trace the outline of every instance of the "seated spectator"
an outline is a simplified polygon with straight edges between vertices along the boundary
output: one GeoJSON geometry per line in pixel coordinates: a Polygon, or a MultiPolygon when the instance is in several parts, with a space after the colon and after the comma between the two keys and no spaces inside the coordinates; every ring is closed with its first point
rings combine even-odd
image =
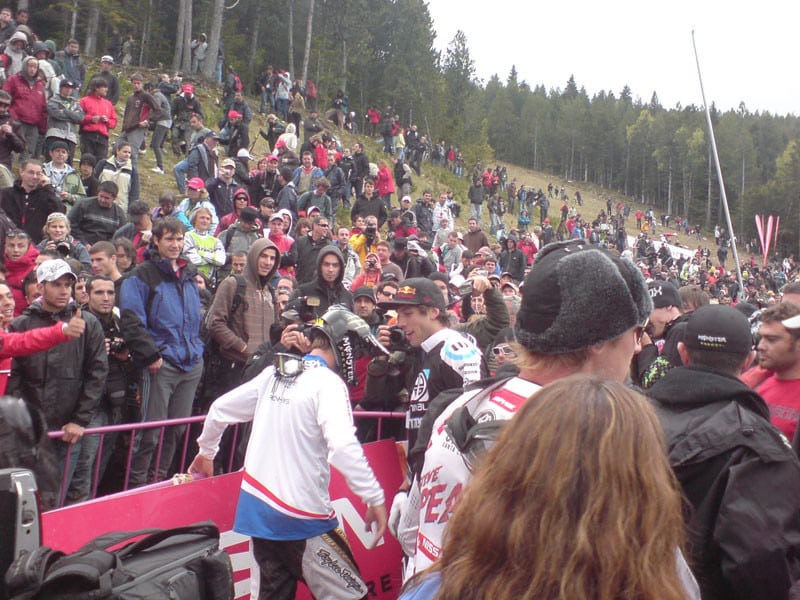
{"type": "Polygon", "coordinates": [[[225,250],[219,239],[211,234],[212,216],[211,211],[207,208],[201,207],[194,211],[191,218],[191,225],[193,229],[187,232],[184,242],[184,254],[197,267],[199,272],[206,276],[212,282],[216,280],[216,269],[225,265],[226,259],[225,250]]]}
{"type": "Polygon", "coordinates": [[[134,265],[144,261],[144,254],[150,242],[153,222],[151,217],[149,205],[142,201],[137,201],[130,204],[129,209],[129,216],[131,221],[118,229],[114,234],[112,238],[115,242],[120,239],[127,239],[131,241],[135,251],[136,259],[134,265]]]}
{"type": "Polygon", "coordinates": [[[67,216],[63,213],[51,213],[47,218],[43,231],[44,237],[41,242],[36,246],[38,250],[48,249],[57,251],[63,259],[72,258],[77,260],[86,268],[91,268],[91,262],[89,254],[85,246],[70,234],[70,224],[67,216]]]}
{"type": "Polygon", "coordinates": [[[69,219],[73,236],[85,244],[90,245],[101,240],[110,241],[115,233],[127,220],[125,212],[115,201],[118,194],[118,186],[112,181],[103,181],[99,186],[97,198],[86,198],[78,202],[69,213],[69,219]]]}
{"type": "Polygon", "coordinates": [[[138,263],[139,262],[136,250],[131,241],[125,237],[114,239],[113,241],[115,248],[117,260],[117,267],[121,273],[126,274],[133,270],[138,263]]]}
{"type": "Polygon", "coordinates": [[[99,180],[94,176],[93,172],[97,162],[95,157],[91,154],[86,153],[81,155],[79,165],[79,171],[82,183],[84,187],[86,197],[93,197],[97,195],[99,184],[99,180]]]}
{"type": "Polygon", "coordinates": [[[25,279],[34,269],[39,250],[31,242],[30,236],[25,231],[15,230],[7,233],[5,241],[3,261],[6,269],[5,280],[11,288],[15,302],[14,317],[19,316],[28,305],[23,283],[25,279]]]}
{"type": "Polygon", "coordinates": [[[154,221],[160,218],[171,216],[178,218],[184,225],[189,232],[192,227],[187,216],[176,206],[175,197],[172,191],[166,190],[161,193],[158,202],[158,206],[154,207],[151,214],[151,219],[154,221]]]}
{"type": "Polygon", "coordinates": [[[101,159],[94,169],[94,175],[101,182],[110,181],[115,183],[118,189],[115,199],[115,203],[122,208],[123,212],[127,213],[129,203],[139,199],[139,176],[131,159],[132,151],[130,143],[124,140],[120,140],[114,145],[114,157],[101,159]]]}

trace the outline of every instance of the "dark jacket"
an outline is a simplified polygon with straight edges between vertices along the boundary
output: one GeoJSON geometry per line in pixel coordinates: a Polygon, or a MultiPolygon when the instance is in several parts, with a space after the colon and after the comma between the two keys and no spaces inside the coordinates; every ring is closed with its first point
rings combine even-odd
{"type": "Polygon", "coordinates": [[[27,232],[36,245],[43,239],[43,230],[48,215],[54,212],[65,212],[64,204],[56,195],[54,188],[49,184],[35,189],[28,195],[22,187],[20,180],[16,180],[12,187],[0,190],[0,207],[17,227],[27,232]]]}
{"type": "Polygon", "coordinates": [[[21,152],[25,149],[26,144],[20,133],[20,126],[18,122],[12,121],[11,117],[8,113],[4,118],[0,119],[0,125],[8,123],[13,128],[11,133],[0,132],[0,163],[11,169],[12,167],[12,152],[21,152]]]}
{"type": "Polygon", "coordinates": [[[127,222],[125,211],[115,202],[108,208],[101,206],[96,197],[81,199],[70,211],[68,216],[73,237],[86,244],[93,244],[102,240],[106,241],[111,240],[117,230],[127,222]]]}
{"type": "Polygon", "coordinates": [[[215,177],[218,160],[217,156],[212,152],[208,148],[204,143],[199,143],[193,146],[187,155],[187,179],[198,177],[207,182],[215,177]]]}
{"type": "Polygon", "coordinates": [[[295,262],[296,270],[295,276],[298,283],[303,284],[314,280],[315,276],[318,272],[318,256],[321,249],[326,246],[331,244],[331,240],[326,237],[321,238],[319,241],[314,241],[310,234],[297,239],[291,250],[295,262]]]}
{"type": "Polygon", "coordinates": [[[317,297],[320,303],[316,309],[318,317],[324,314],[331,305],[342,304],[352,311],[353,307],[353,300],[351,292],[342,285],[345,264],[341,252],[335,244],[329,244],[319,251],[317,258],[317,275],[314,280],[301,285],[295,293],[295,297],[317,297]],[[331,254],[335,255],[339,261],[341,266],[339,274],[333,286],[329,286],[322,278],[321,265],[323,258],[331,254]]]}
{"type": "Polygon", "coordinates": [[[354,222],[357,215],[360,215],[366,218],[368,216],[376,216],[378,223],[378,228],[381,228],[386,221],[388,217],[386,206],[378,197],[376,192],[371,199],[361,196],[354,204],[350,212],[351,221],[354,222]]]}
{"type": "Polygon", "coordinates": [[[510,273],[514,280],[518,282],[524,280],[525,270],[527,264],[527,260],[525,256],[517,247],[516,241],[512,240],[514,246],[513,250],[504,249],[498,258],[499,264],[502,271],[510,273]]]}
{"type": "Polygon", "coordinates": [[[194,277],[197,271],[190,262],[180,259],[180,276],[176,275],[170,262],[161,258],[152,248],[149,260],[137,266],[123,281],[121,292],[121,330],[137,364],[143,367],[153,363],[160,357],[182,371],[190,371],[202,360],[204,346],[200,337],[201,311],[199,291],[194,277]]]}
{"type": "Polygon", "coordinates": [[[669,370],[650,389],[665,435],[670,462],[692,509],[687,519],[689,534],[689,562],[698,581],[704,600],[722,599],[773,600],[786,599],[792,583],[800,578],[800,465],[787,440],[769,423],[769,410],[761,397],[735,377],[688,365],[669,370]]]}
{"type": "MultiPolygon", "coordinates": [[[[18,395],[37,406],[45,413],[48,430],[57,430],[69,422],[85,427],[89,424],[104,392],[108,366],[103,330],[98,320],[92,315],[83,310],[82,317],[86,324],[84,334],[77,338],[53,347],[49,350],[14,359],[7,390],[8,395],[18,395]]],[[[71,302],[62,312],[54,313],[46,312],[40,302],[33,302],[10,326],[11,331],[23,331],[50,326],[57,322],[67,322],[75,313],[77,306],[71,302]]]]}

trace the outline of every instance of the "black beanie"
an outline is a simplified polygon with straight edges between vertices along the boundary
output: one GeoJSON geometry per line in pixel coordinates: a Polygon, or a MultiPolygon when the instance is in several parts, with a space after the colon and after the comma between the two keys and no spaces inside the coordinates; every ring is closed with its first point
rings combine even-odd
{"type": "Polygon", "coordinates": [[[622,259],[608,251],[586,244],[583,239],[548,244],[537,254],[535,262],[522,287],[522,300],[515,327],[518,341],[529,350],[537,354],[559,354],[572,352],[614,339],[626,331],[645,322],[649,317],[653,307],[644,278],[632,262],[622,259]]]}

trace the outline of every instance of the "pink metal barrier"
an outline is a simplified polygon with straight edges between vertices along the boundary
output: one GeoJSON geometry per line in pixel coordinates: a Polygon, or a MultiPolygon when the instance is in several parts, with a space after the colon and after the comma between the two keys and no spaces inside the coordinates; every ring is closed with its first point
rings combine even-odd
{"type": "MultiPolygon", "coordinates": [[[[194,449],[190,450],[189,443],[193,432],[191,425],[205,421],[204,414],[178,419],[124,424],[85,429],[84,436],[96,435],[100,437],[94,460],[90,498],[96,498],[100,480],[101,458],[106,436],[110,434],[126,434],[128,438],[124,480],[121,491],[127,491],[129,487],[130,471],[136,445],[136,436],[139,431],[158,428],[161,432],[152,464],[160,465],[165,432],[168,427],[186,426],[180,447],[180,468],[178,472],[185,472],[188,467],[188,459],[194,457],[194,449]]],[[[377,420],[377,440],[383,439],[383,419],[397,420],[405,418],[406,412],[354,411],[353,415],[356,425],[363,419],[377,420]]],[[[72,446],[68,446],[62,474],[58,507],[64,506],[66,498],[69,469],[72,446]]],[[[240,425],[234,425],[230,448],[236,449],[239,440],[240,425]]],[[[232,471],[236,452],[231,451],[226,464],[223,466],[225,474],[232,471]]],[[[63,431],[52,431],[47,434],[52,439],[59,439],[63,436],[63,431]]],[[[158,483],[157,469],[154,469],[156,480],[150,483],[158,483]]]]}

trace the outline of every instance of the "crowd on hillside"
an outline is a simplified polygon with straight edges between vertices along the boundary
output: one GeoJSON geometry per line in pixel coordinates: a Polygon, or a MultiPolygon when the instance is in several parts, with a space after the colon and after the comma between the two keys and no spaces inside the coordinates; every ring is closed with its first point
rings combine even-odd
{"type": "MultiPolygon", "coordinates": [[[[36,38],[23,15],[0,8],[0,31],[6,78],[0,96],[0,276],[0,388],[42,411],[47,430],[64,432],[54,443],[56,467],[66,473],[65,488],[43,482],[45,504],[76,503],[121,487],[119,459],[128,455],[127,437],[106,436],[101,453],[87,427],[208,415],[191,471],[210,475],[232,465],[246,469],[236,529],[253,537],[264,597],[292,597],[299,572],[320,593],[339,584],[304,572],[295,542],[329,534],[337,524],[327,493],[328,461],[338,467],[369,507],[366,520],[395,534],[407,555],[408,598],[430,598],[440,587],[455,598],[477,583],[483,591],[469,597],[523,597],[524,584],[498,555],[504,547],[514,556],[542,554],[502,522],[562,523],[545,542],[560,558],[558,573],[535,572],[539,598],[577,555],[572,536],[595,531],[594,544],[644,523],[642,531],[623,536],[611,572],[602,555],[580,560],[596,573],[587,589],[616,572],[606,597],[637,596],[785,598],[800,574],[800,465],[795,451],[800,447],[800,273],[792,257],[766,265],[743,260],[741,286],[728,264],[729,236],[717,226],[713,248],[680,249],[669,245],[671,228],[693,231],[686,221],[610,200],[596,216],[585,216],[582,196],[551,184],[544,190],[509,179],[505,166],[466,168],[457,148],[430,144],[413,123],[403,128],[392,109],[370,108],[367,135],[382,142],[374,153],[359,142],[343,146],[336,133],[355,124],[343,92],[320,117],[315,88],[269,66],[255,83],[262,102],[257,111],[244,99],[242,82],[231,68],[223,83],[224,118],[210,129],[192,84],[166,75],[153,82],[134,72],[130,97],[121,99],[115,55],[102,56],[99,72],[88,77],[73,39],[60,51],[36,38]],[[377,425],[368,417],[351,426],[353,410],[406,412],[406,421],[383,426],[383,433],[408,442],[409,477],[390,505],[357,445],[377,438],[377,425]],[[415,191],[413,180],[427,158],[470,180],[466,199],[446,189],[415,191]],[[139,175],[150,148],[164,190],[157,199],[144,197],[139,175]],[[253,157],[249,134],[254,112],[266,114],[266,152],[253,157]],[[459,565],[479,566],[496,553],[486,576],[468,583],[459,565]],[[237,444],[222,434],[228,424],[251,422],[237,444]],[[168,140],[178,164],[166,175],[162,148],[168,140]],[[520,487],[512,504],[491,494],[520,487]],[[485,506],[489,500],[506,509],[496,519],[485,506]],[[469,510],[486,520],[474,535],[469,510]],[[622,385],[624,381],[648,393],[651,402],[622,385]],[[646,540],[659,532],[664,544],[654,549],[646,540]],[[694,510],[681,512],[681,492],[694,510]],[[499,428],[512,421],[493,451],[499,428]],[[499,454],[511,443],[515,457],[499,454]],[[442,571],[425,571],[440,559],[442,571]],[[457,226],[463,205],[466,228],[457,226]]],[[[135,487],[177,472],[182,428],[143,431],[133,450],[128,483],[135,487]]]]}

